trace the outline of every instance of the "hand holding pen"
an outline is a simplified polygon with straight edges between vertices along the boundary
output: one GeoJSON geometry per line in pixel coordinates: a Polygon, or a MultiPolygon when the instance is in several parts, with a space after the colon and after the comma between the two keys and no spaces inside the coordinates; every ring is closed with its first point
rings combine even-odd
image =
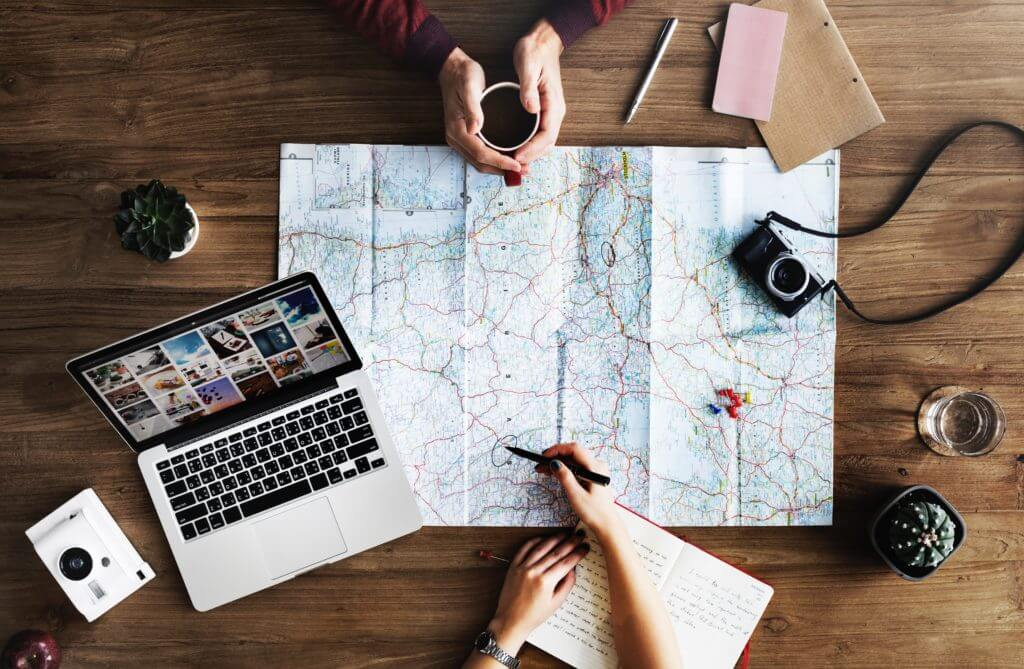
{"type": "Polygon", "coordinates": [[[587,449],[575,443],[555,444],[544,451],[541,456],[551,460],[550,465],[539,464],[534,468],[539,474],[554,476],[560,482],[573,509],[583,523],[599,537],[617,529],[621,523],[615,504],[615,493],[610,485],[593,483],[585,478],[578,478],[567,465],[572,465],[577,471],[583,470],[608,480],[609,468],[605,463],[599,460],[587,449]]]}
{"type": "Polygon", "coordinates": [[[556,471],[559,466],[565,466],[577,477],[599,485],[606,486],[610,484],[611,480],[609,476],[591,471],[571,461],[563,462],[556,457],[552,457],[515,447],[505,446],[506,450],[515,455],[539,463],[536,469],[540,474],[545,466],[556,471]]]}

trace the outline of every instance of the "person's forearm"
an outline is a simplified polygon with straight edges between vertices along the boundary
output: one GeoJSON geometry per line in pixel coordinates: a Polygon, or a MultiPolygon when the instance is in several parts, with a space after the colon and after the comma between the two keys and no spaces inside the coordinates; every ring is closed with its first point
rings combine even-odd
{"type": "Polygon", "coordinates": [[[440,21],[429,12],[421,0],[323,0],[336,16],[365,38],[376,43],[381,49],[397,60],[422,70],[433,77],[437,76],[444,61],[456,46],[454,39],[449,35],[440,21]]]}
{"type": "Polygon", "coordinates": [[[553,0],[545,13],[545,17],[558,33],[565,48],[567,48],[588,30],[593,27],[603,25],[615,14],[621,11],[632,0],[553,0]]]}
{"type": "Polygon", "coordinates": [[[604,551],[611,603],[613,635],[617,652],[623,667],[642,667],[654,669],[677,669],[682,666],[676,635],[666,608],[627,532],[621,523],[615,522],[597,536],[604,551]]]}

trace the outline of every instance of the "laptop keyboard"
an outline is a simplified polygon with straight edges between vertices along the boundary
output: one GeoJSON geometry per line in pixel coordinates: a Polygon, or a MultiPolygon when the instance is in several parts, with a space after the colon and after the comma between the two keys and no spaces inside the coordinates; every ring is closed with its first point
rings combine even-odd
{"type": "Polygon", "coordinates": [[[341,484],[384,467],[385,462],[356,388],[318,397],[307,404],[290,408],[286,413],[199,446],[194,446],[155,464],[184,539],[188,541],[307,495],[341,484]]]}

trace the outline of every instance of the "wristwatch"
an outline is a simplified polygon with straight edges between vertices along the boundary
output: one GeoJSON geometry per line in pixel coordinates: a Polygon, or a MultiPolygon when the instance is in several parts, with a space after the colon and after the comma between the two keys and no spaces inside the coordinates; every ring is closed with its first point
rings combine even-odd
{"type": "Polygon", "coordinates": [[[490,630],[486,630],[479,635],[474,644],[475,650],[483,654],[491,657],[510,669],[519,669],[521,661],[498,646],[494,635],[490,630]]]}

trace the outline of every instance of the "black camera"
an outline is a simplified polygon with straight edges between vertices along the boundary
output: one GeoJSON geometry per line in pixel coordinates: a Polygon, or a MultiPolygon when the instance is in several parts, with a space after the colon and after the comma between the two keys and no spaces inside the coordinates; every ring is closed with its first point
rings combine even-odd
{"type": "Polygon", "coordinates": [[[733,251],[733,256],[744,269],[771,298],[777,309],[790,318],[794,316],[815,297],[821,293],[825,285],[824,279],[773,224],[768,222],[759,222],[758,228],[733,251]]]}

